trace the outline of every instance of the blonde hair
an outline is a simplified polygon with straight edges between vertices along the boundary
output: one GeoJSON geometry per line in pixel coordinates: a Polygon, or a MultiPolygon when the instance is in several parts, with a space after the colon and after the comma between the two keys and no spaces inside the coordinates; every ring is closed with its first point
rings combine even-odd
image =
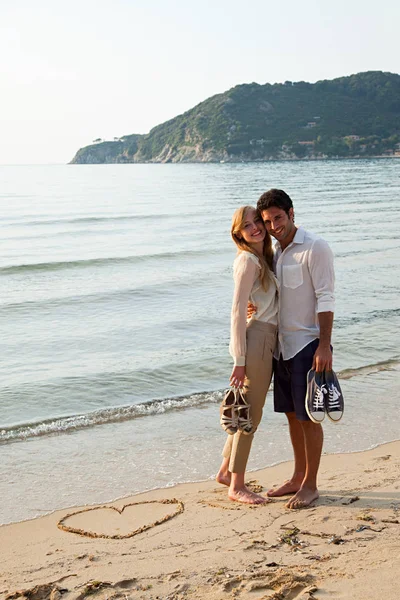
{"type": "Polygon", "coordinates": [[[261,216],[258,210],[252,206],[245,205],[238,208],[234,213],[232,219],[231,236],[238,249],[239,252],[244,251],[250,252],[258,258],[261,266],[260,279],[265,292],[268,289],[272,271],[273,253],[271,236],[267,231],[264,239],[263,252],[262,256],[259,256],[254,250],[243,238],[240,233],[244,226],[247,212],[250,210],[255,211],[256,215],[261,219],[261,216]]]}

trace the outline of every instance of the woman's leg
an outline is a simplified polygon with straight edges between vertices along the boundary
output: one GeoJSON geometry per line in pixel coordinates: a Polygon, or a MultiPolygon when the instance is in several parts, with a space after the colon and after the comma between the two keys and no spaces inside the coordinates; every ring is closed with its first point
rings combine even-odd
{"type": "MultiPolygon", "coordinates": [[[[246,400],[250,405],[254,431],[256,430],[261,420],[265,398],[272,378],[272,357],[277,335],[272,332],[249,328],[248,332],[246,362],[246,400]]],[[[264,498],[250,491],[245,485],[245,472],[254,434],[246,435],[239,431],[232,438],[228,470],[231,474],[231,480],[229,492],[229,497],[234,500],[251,503],[265,502],[264,498]]],[[[224,460],[228,454],[224,452],[224,460]]]]}
{"type": "Polygon", "coordinates": [[[228,435],[222,454],[223,458],[219,471],[216,477],[216,481],[221,484],[229,486],[231,482],[231,473],[229,470],[229,464],[231,455],[233,440],[234,435],[228,435]]]}

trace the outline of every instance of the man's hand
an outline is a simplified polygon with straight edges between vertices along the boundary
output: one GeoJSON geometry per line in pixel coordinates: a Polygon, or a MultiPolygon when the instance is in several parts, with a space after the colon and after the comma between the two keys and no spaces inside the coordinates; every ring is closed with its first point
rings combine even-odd
{"type": "Polygon", "coordinates": [[[236,387],[243,387],[245,378],[245,366],[235,366],[232,371],[232,373],[230,379],[230,385],[236,387]]]}
{"type": "Polygon", "coordinates": [[[314,355],[312,368],[316,371],[319,372],[332,370],[332,353],[330,345],[334,314],[328,311],[329,312],[324,312],[318,313],[318,317],[320,329],[319,344],[314,355]]]}
{"type": "Polygon", "coordinates": [[[319,345],[314,355],[312,369],[318,372],[327,371],[332,370],[332,352],[330,346],[323,346],[319,345]]]}
{"type": "Polygon", "coordinates": [[[247,309],[247,320],[249,320],[257,311],[257,307],[250,302],[248,302],[247,309]]]}

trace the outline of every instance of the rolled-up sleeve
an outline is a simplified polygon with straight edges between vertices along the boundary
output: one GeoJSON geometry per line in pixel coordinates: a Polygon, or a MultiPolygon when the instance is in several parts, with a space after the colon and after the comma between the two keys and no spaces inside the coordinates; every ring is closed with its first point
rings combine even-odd
{"type": "Polygon", "coordinates": [[[232,305],[231,320],[231,333],[229,349],[231,356],[233,357],[235,366],[245,366],[246,346],[246,337],[247,307],[253,285],[257,275],[258,267],[256,263],[257,259],[252,257],[246,252],[241,252],[235,261],[233,272],[235,286],[232,305]]]}
{"type": "Polygon", "coordinates": [[[326,312],[334,312],[335,307],[334,286],[335,281],[334,266],[334,259],[332,251],[325,240],[318,238],[315,241],[310,251],[309,258],[309,269],[315,291],[317,303],[317,313],[326,312]]]}

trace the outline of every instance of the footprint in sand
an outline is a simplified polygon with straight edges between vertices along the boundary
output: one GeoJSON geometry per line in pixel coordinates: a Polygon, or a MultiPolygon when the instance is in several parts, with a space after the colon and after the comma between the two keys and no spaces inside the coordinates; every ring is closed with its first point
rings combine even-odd
{"type": "Polygon", "coordinates": [[[236,593],[243,591],[247,594],[264,590],[273,594],[262,597],[279,600],[295,600],[300,597],[304,599],[313,597],[313,594],[318,588],[313,584],[314,578],[309,572],[301,573],[292,572],[282,568],[268,572],[265,570],[258,572],[229,578],[229,580],[222,581],[222,590],[225,592],[236,590],[236,593]]]}
{"type": "Polygon", "coordinates": [[[390,459],[391,459],[391,455],[389,454],[387,455],[383,455],[375,458],[376,461],[386,461],[390,459]]]}

